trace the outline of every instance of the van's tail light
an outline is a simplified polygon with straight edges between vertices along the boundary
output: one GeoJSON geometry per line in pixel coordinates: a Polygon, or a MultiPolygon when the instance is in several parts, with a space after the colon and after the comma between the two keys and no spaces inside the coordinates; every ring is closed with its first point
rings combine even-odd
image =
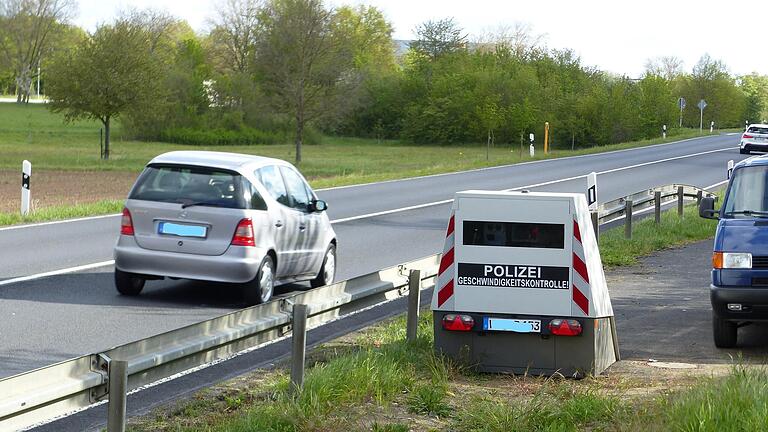
{"type": "Polygon", "coordinates": [[[582,327],[579,321],[571,319],[554,319],[548,324],[548,328],[552,334],[560,336],[579,336],[582,332],[582,327]]]}
{"type": "Polygon", "coordinates": [[[121,232],[120,230],[121,235],[125,235],[132,236],[134,235],[134,229],[131,215],[128,209],[124,208],[122,212],[121,225],[121,232]]]}
{"type": "Polygon", "coordinates": [[[752,257],[751,253],[714,252],[712,258],[712,263],[713,269],[752,269],[752,257]]]}
{"type": "Polygon", "coordinates": [[[467,315],[457,314],[448,314],[443,317],[442,322],[442,329],[450,331],[458,331],[467,332],[472,330],[474,326],[474,320],[471,316],[467,315]]]}
{"type": "Polygon", "coordinates": [[[742,139],[750,139],[755,137],[752,135],[747,134],[743,134],[742,139]]]}
{"type": "Polygon", "coordinates": [[[255,239],[253,226],[251,218],[243,218],[238,224],[231,242],[231,245],[240,246],[255,246],[255,239]]]}

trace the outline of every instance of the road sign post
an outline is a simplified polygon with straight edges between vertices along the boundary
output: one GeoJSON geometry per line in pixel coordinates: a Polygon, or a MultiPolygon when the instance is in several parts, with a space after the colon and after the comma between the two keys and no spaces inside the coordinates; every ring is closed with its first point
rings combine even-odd
{"type": "Polygon", "coordinates": [[[685,98],[681,97],[678,100],[678,104],[680,111],[679,123],[679,127],[682,127],[682,124],[683,110],[686,106],[686,102],[685,98]]]}
{"type": "Polygon", "coordinates": [[[707,105],[706,101],[703,99],[701,99],[697,106],[700,110],[700,133],[702,133],[703,129],[703,112],[707,105]]]}

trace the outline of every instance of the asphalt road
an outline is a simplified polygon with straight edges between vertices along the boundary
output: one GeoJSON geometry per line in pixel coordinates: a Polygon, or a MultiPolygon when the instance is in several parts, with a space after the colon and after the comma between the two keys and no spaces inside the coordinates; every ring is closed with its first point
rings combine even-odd
{"type": "MultiPolygon", "coordinates": [[[[118,217],[111,217],[0,230],[0,318],[0,378],[91,352],[97,351],[242,308],[239,292],[218,285],[178,281],[152,281],[138,298],[121,297],[114,291],[110,261],[119,226],[118,217]],[[80,271],[41,278],[36,275],[82,266],[80,271]]],[[[339,237],[339,278],[344,279],[438,252],[441,248],[451,198],[455,191],[469,189],[502,189],[523,188],[535,190],[584,192],[588,172],[598,171],[599,199],[605,201],[647,188],[670,183],[685,183],[706,187],[724,180],[727,159],[740,160],[737,136],[712,136],[672,144],[406,180],[324,190],[318,194],[331,205],[329,214],[339,237]]],[[[281,292],[305,288],[290,285],[281,292]]]]}

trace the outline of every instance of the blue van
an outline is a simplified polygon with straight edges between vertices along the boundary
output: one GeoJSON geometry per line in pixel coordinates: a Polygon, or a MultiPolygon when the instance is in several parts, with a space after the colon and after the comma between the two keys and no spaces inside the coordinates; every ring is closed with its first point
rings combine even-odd
{"type": "Polygon", "coordinates": [[[700,203],[699,216],[710,219],[719,219],[714,242],[712,279],[710,297],[713,310],[713,333],[715,345],[720,348],[736,347],[738,328],[757,321],[768,321],[768,155],[744,160],[735,166],[720,210],[714,210],[715,198],[703,198],[700,203]]]}

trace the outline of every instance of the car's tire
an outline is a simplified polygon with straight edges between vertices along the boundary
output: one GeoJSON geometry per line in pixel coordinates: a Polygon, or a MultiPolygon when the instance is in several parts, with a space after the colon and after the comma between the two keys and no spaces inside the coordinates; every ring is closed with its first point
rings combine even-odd
{"type": "Polygon", "coordinates": [[[314,288],[327,285],[332,284],[334,280],[336,271],[336,246],[332,242],[329,246],[323,259],[323,263],[317,276],[309,284],[314,288]]]}
{"type": "Polygon", "coordinates": [[[750,151],[745,149],[741,149],[740,147],[740,154],[750,154],[750,151]]]}
{"type": "Polygon", "coordinates": [[[260,304],[268,302],[272,298],[274,291],[274,281],[275,269],[274,262],[271,256],[267,254],[262,261],[256,276],[254,280],[248,283],[243,286],[243,295],[246,302],[250,305],[260,304]]]}
{"type": "Polygon", "coordinates": [[[115,267],[114,276],[114,280],[117,291],[122,295],[133,296],[140,294],[145,284],[145,279],[135,274],[121,271],[115,267]]]}
{"type": "Polygon", "coordinates": [[[713,334],[715,346],[719,348],[734,348],[737,344],[737,335],[738,327],[736,323],[719,318],[713,314],[712,320],[713,326],[713,334]]]}

